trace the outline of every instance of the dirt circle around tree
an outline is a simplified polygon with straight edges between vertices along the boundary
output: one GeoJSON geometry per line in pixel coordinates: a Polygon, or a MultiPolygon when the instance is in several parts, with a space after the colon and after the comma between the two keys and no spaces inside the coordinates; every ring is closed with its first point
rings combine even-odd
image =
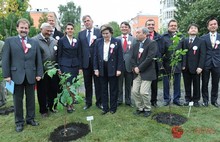
{"type": "Polygon", "coordinates": [[[58,127],[55,129],[54,130],[50,135],[49,141],[54,142],[62,142],[66,141],[64,142],[75,140],[80,138],[86,135],[90,132],[90,128],[89,128],[88,124],[81,123],[77,123],[73,122],[74,123],[68,123],[66,126],[66,130],[64,130],[64,126],[63,125],[58,127]],[[64,133],[64,132],[66,132],[66,137],[64,133]]]}
{"type": "Polygon", "coordinates": [[[152,119],[157,121],[159,123],[166,124],[170,126],[176,126],[176,125],[178,126],[184,124],[188,119],[185,117],[181,115],[173,113],[165,112],[161,112],[159,113],[158,113],[152,116],[152,119]]]}
{"type": "Polygon", "coordinates": [[[1,107],[0,110],[0,115],[8,115],[9,113],[13,113],[14,111],[14,106],[9,106],[11,107],[1,107]]]}

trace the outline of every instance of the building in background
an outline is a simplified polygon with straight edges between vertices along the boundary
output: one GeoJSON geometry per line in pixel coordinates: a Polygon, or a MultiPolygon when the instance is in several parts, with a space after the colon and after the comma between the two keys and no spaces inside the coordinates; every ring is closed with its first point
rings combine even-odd
{"type": "Polygon", "coordinates": [[[156,15],[143,14],[142,12],[139,12],[136,17],[132,18],[129,22],[129,23],[131,26],[131,33],[134,37],[136,34],[136,30],[141,27],[144,27],[145,26],[145,22],[149,19],[153,19],[155,22],[155,31],[157,31],[158,33],[159,23],[158,16],[156,15]]]}
{"type": "Polygon", "coordinates": [[[45,8],[43,9],[38,9],[32,10],[30,11],[30,15],[33,20],[33,26],[36,28],[40,27],[39,26],[39,20],[41,16],[42,18],[42,14],[45,13],[48,15],[53,15],[51,16],[55,17],[56,23],[56,27],[59,31],[61,28],[59,24],[59,19],[57,17],[56,13],[48,10],[49,9],[45,8]]]}
{"type": "Polygon", "coordinates": [[[160,13],[159,18],[160,32],[164,32],[167,28],[167,26],[168,22],[172,19],[174,19],[174,13],[176,9],[175,4],[175,0],[160,0],[160,13]]]}

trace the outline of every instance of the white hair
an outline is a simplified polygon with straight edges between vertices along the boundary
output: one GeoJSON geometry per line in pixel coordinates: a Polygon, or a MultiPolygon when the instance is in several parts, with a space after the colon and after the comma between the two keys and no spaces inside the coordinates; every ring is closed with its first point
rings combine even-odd
{"type": "Polygon", "coordinates": [[[51,27],[52,29],[52,26],[48,23],[42,23],[40,27],[42,29],[44,29],[46,27],[51,27]]]}

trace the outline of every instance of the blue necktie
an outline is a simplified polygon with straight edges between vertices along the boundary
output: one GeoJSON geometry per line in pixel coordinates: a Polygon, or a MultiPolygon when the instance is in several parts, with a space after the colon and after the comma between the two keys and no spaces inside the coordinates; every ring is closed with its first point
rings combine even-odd
{"type": "Polygon", "coordinates": [[[89,46],[90,44],[90,35],[91,31],[89,29],[88,32],[87,39],[89,46]]]}

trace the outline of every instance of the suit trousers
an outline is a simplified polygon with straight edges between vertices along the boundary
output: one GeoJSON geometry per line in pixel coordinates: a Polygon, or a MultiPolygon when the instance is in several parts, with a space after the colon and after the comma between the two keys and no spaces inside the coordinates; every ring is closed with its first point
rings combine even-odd
{"type": "Polygon", "coordinates": [[[137,107],[137,110],[144,111],[151,111],[150,102],[150,94],[149,96],[151,81],[143,80],[141,78],[140,73],[133,81],[132,95],[133,95],[136,107],[137,107]]]}
{"type": "Polygon", "coordinates": [[[158,81],[159,71],[158,66],[156,61],[155,63],[156,75],[156,79],[152,81],[151,86],[151,104],[154,103],[158,102],[157,101],[158,89],[158,81]]]}
{"type": "Polygon", "coordinates": [[[119,84],[118,91],[118,100],[117,102],[121,104],[122,102],[123,104],[123,99],[124,95],[122,94],[125,94],[125,104],[130,105],[131,103],[131,90],[133,79],[133,72],[122,71],[122,74],[119,76],[118,81],[118,86],[119,84]],[[126,93],[123,93],[123,87],[125,90],[124,92],[126,93]]]}
{"type": "MultiPolygon", "coordinates": [[[[173,80],[173,88],[174,86],[173,93],[174,93],[173,96],[173,101],[174,103],[179,102],[179,100],[181,96],[180,90],[181,88],[180,84],[181,82],[181,73],[174,73],[173,80]]],[[[169,75],[164,75],[163,78],[163,88],[164,100],[165,102],[169,102],[171,101],[170,88],[170,80],[171,76],[169,75]]]]}
{"type": "Polygon", "coordinates": [[[203,100],[204,102],[208,102],[209,100],[208,86],[210,77],[210,73],[212,78],[211,84],[212,88],[211,86],[211,103],[215,103],[217,101],[218,95],[219,80],[220,74],[220,67],[217,68],[213,67],[210,69],[203,69],[202,74],[202,94],[203,100]]]}
{"type": "Polygon", "coordinates": [[[39,111],[41,114],[49,112],[48,111],[48,107],[51,111],[53,108],[54,104],[54,100],[57,96],[58,90],[59,79],[58,75],[54,75],[51,79],[46,73],[44,76],[44,78],[37,82],[37,94],[39,106],[39,111]]]}
{"type": "Polygon", "coordinates": [[[108,75],[108,71],[107,66],[108,68],[108,64],[106,61],[104,64],[104,76],[100,76],[101,87],[102,93],[101,92],[102,96],[102,99],[103,111],[107,111],[105,112],[111,111],[116,112],[117,108],[118,89],[118,77],[114,76],[109,77],[108,75]],[[110,99],[110,107],[109,104],[109,97],[110,99]]]}
{"type": "Polygon", "coordinates": [[[34,119],[35,115],[35,97],[34,84],[29,84],[26,78],[22,84],[15,84],[13,98],[14,106],[15,112],[14,110],[15,118],[15,124],[24,124],[23,109],[23,105],[24,91],[25,89],[26,101],[26,121],[29,121],[34,119]]]}
{"type": "Polygon", "coordinates": [[[89,67],[87,68],[83,68],[83,72],[84,82],[85,90],[86,104],[88,105],[92,105],[93,89],[93,82],[92,80],[94,79],[95,92],[96,98],[96,105],[100,105],[102,101],[101,100],[101,92],[100,81],[98,77],[94,75],[94,72],[92,62],[90,57],[89,67]]]}
{"type": "Polygon", "coordinates": [[[190,101],[197,102],[200,100],[200,75],[198,74],[193,74],[188,71],[190,70],[187,70],[183,71],[183,76],[185,91],[185,101],[188,102],[192,102],[190,101]],[[191,92],[192,88],[192,82],[193,84],[193,96],[191,92]]]}

